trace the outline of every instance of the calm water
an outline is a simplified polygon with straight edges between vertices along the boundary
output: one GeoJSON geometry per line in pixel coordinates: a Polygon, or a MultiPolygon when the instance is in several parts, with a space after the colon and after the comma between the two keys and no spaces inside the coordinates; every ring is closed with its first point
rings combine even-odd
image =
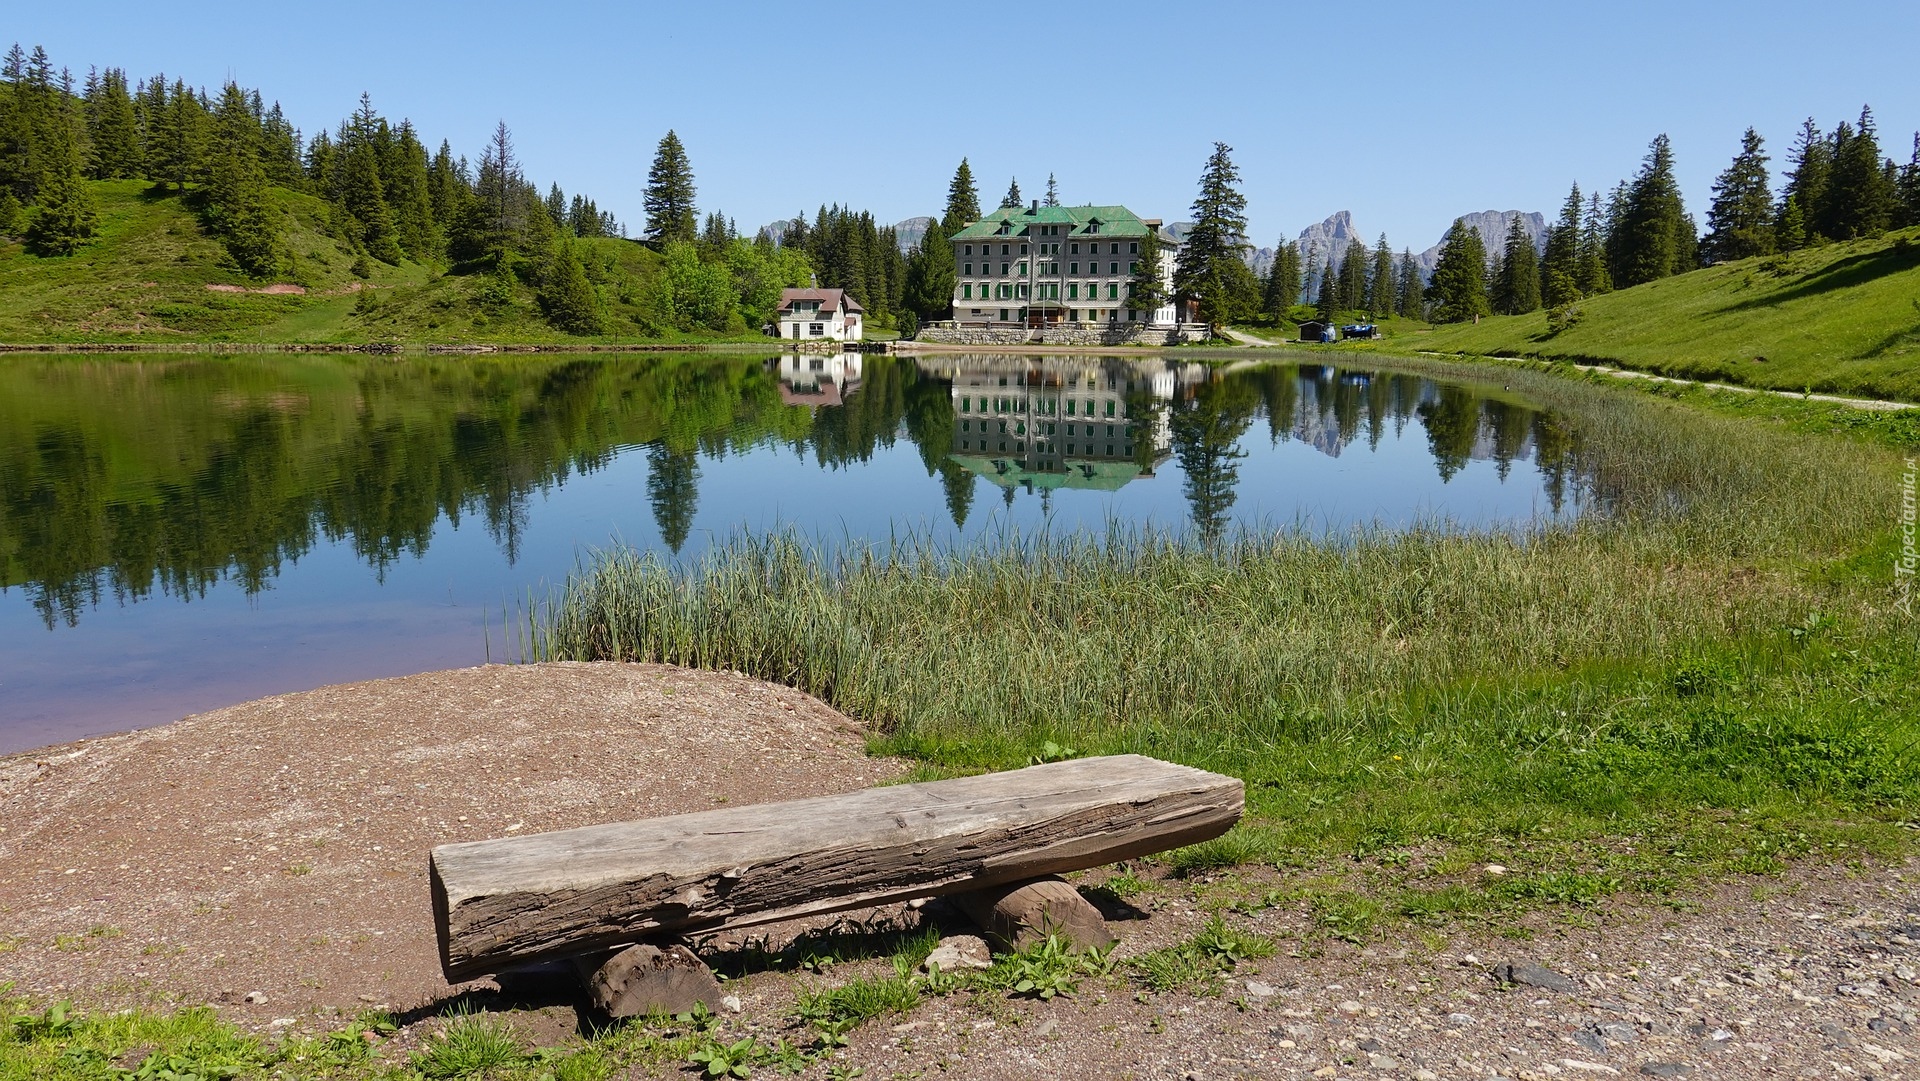
{"type": "Polygon", "coordinates": [[[1008,530],[1102,530],[1112,521],[1209,532],[1299,523],[1323,530],[1434,519],[1503,529],[1579,513],[1573,434],[1563,421],[1489,387],[1445,385],[1411,375],[1272,363],[1215,373],[1175,358],[1021,357],[777,357],[704,355],[604,359],[30,358],[0,360],[0,751],[157,723],[265,694],[480,662],[503,656],[501,616],[565,577],[589,549],[619,542],[689,557],[734,530],[789,528],[836,543],[909,530],[954,543],[990,539],[1008,530]]]}

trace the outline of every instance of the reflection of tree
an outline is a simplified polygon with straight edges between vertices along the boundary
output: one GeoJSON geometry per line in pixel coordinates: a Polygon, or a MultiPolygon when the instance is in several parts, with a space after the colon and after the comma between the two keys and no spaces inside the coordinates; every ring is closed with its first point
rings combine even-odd
{"type": "Polygon", "coordinates": [[[949,460],[941,466],[940,475],[947,507],[956,529],[964,528],[974,496],[977,477],[973,472],[949,460]]]}
{"type": "Polygon", "coordinates": [[[1558,515],[1562,510],[1568,481],[1574,468],[1575,442],[1568,419],[1555,411],[1533,414],[1532,428],[1535,450],[1535,463],[1543,475],[1545,488],[1553,514],[1558,515]]]}
{"type": "Polygon", "coordinates": [[[1523,452],[1530,433],[1531,421],[1534,411],[1511,401],[1495,400],[1488,403],[1486,411],[1493,431],[1493,454],[1500,480],[1504,483],[1510,473],[1512,462],[1523,452]]]}
{"type": "Polygon", "coordinates": [[[344,543],[378,571],[406,553],[424,553],[440,520],[478,515],[510,560],[517,557],[532,493],[565,477],[605,466],[622,446],[660,445],[672,450],[684,475],[697,448],[713,455],[806,433],[807,411],[781,404],[777,381],[757,357],[686,357],[631,359],[275,359],[33,360],[0,365],[0,587],[23,586],[49,627],[110,596],[134,601],[155,590],[190,598],[225,580],[253,593],[320,540],[344,543]]]}
{"type": "Polygon", "coordinates": [[[1267,417],[1270,440],[1275,444],[1291,437],[1297,423],[1300,372],[1297,365],[1275,365],[1261,367],[1255,374],[1263,407],[1267,417]]]}
{"type": "Polygon", "coordinates": [[[1452,386],[1442,386],[1437,400],[1419,406],[1418,413],[1427,430],[1430,448],[1443,483],[1451,480],[1468,462],[1479,430],[1480,402],[1468,389],[1452,386]]]}
{"type": "Polygon", "coordinates": [[[697,485],[699,473],[696,456],[691,453],[674,453],[661,444],[653,444],[647,448],[648,475],[647,486],[650,505],[660,534],[672,552],[679,553],[689,533],[697,505],[697,485]]]}
{"type": "Polygon", "coordinates": [[[1369,380],[1367,386],[1367,407],[1368,445],[1370,450],[1377,451],[1385,431],[1385,425],[1391,410],[1392,386],[1385,374],[1376,372],[1369,380]]]}
{"type": "Polygon", "coordinates": [[[1361,388],[1354,380],[1337,375],[1333,389],[1332,403],[1339,443],[1343,447],[1353,442],[1358,433],[1362,398],[1361,388]]]}
{"type": "Polygon", "coordinates": [[[1184,491],[1188,500],[1192,520],[1200,538],[1211,544],[1223,535],[1236,495],[1238,461],[1247,455],[1238,444],[1261,402],[1257,384],[1243,377],[1231,376],[1200,385],[1191,400],[1175,412],[1170,422],[1173,451],[1185,476],[1184,491]]]}

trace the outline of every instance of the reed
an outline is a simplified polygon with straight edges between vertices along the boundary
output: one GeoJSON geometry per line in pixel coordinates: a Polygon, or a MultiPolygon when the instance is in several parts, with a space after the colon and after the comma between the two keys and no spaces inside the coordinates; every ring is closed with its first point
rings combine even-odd
{"type": "MultiPolygon", "coordinates": [[[[1691,837],[1726,815],[1749,815],[1767,837],[1840,809],[1869,832],[1920,791],[1914,627],[1887,610],[1891,578],[1874,554],[1890,550],[1898,455],[1869,441],[1807,436],[1659,399],[1518,371],[1503,375],[1574,428],[1587,513],[1571,526],[1485,533],[1433,522],[1406,531],[1245,531],[1211,544],[1186,536],[1111,526],[1103,536],[1008,536],[991,545],[953,550],[910,536],[871,546],[741,534],[682,564],[623,548],[598,553],[557,595],[529,610],[521,649],[531,659],[644,660],[743,672],[813,693],[870,726],[877,750],[908,753],[949,771],[1014,766],[1048,741],[1093,753],[1141,752],[1232,773],[1249,781],[1251,827],[1233,843],[1182,857],[1194,866],[1269,858],[1289,849],[1370,851],[1437,840],[1507,853],[1543,826],[1589,841],[1625,833],[1691,837]]],[[[1737,822],[1691,843],[1733,861],[1756,844],[1737,822]]],[[[1619,880],[1662,875],[1680,863],[1655,860],[1619,880]]]]}

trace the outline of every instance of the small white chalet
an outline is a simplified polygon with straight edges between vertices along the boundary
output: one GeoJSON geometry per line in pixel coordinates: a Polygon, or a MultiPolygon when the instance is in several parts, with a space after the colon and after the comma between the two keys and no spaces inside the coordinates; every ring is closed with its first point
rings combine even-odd
{"type": "Polygon", "coordinates": [[[777,315],[779,336],[786,340],[860,341],[863,337],[864,308],[842,289],[804,288],[783,289],[777,315]]]}

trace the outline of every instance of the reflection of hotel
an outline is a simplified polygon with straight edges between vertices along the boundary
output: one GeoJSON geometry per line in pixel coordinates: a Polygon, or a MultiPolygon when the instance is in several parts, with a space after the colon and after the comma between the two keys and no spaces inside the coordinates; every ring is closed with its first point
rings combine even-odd
{"type": "Polygon", "coordinates": [[[784,404],[814,407],[840,405],[859,386],[862,368],[861,354],[845,353],[840,355],[790,354],[781,356],[776,363],[781,397],[784,404]]]}
{"type": "Polygon", "coordinates": [[[1176,393],[1178,367],[1170,362],[1060,357],[965,357],[922,360],[950,380],[954,419],[951,456],[956,463],[1004,488],[1043,491],[1067,488],[1113,491],[1137,477],[1150,477],[1168,455],[1170,429],[1165,406],[1176,393]]]}

